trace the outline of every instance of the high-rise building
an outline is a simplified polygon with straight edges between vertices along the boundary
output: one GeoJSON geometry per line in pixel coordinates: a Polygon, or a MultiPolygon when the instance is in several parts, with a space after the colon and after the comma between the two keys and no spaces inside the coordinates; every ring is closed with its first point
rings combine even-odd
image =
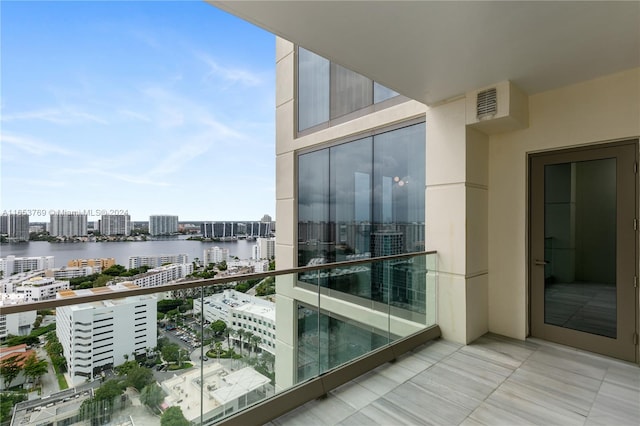
{"type": "Polygon", "coordinates": [[[221,248],[215,245],[215,247],[204,249],[203,254],[203,264],[206,266],[212,263],[217,264],[223,261],[228,262],[229,258],[229,250],[226,248],[221,248]]]}
{"type": "Polygon", "coordinates": [[[132,353],[143,354],[150,348],[157,347],[157,299],[153,296],[137,296],[118,298],[119,291],[138,287],[124,283],[102,288],[59,292],[57,298],[64,298],[108,292],[113,293],[113,299],[97,302],[60,307],[56,309],[56,334],[62,346],[67,363],[69,374],[74,384],[80,384],[88,378],[93,378],[103,370],[123,364],[132,353]]]}
{"type": "Polygon", "coordinates": [[[51,236],[70,237],[86,236],[88,233],[88,228],[87,215],[73,212],[68,213],[54,214],[50,215],[50,223],[49,232],[51,236]]]}
{"type": "Polygon", "coordinates": [[[256,259],[270,259],[275,257],[275,246],[276,242],[275,238],[258,238],[256,241],[257,250],[255,251],[256,259]]]}
{"type": "Polygon", "coordinates": [[[149,219],[149,231],[150,235],[155,236],[169,235],[174,234],[178,232],[178,216],[172,215],[151,215],[149,219]]]}
{"type": "Polygon", "coordinates": [[[6,236],[8,241],[14,242],[29,241],[29,214],[5,214],[0,216],[0,235],[6,236]]]}
{"type": "Polygon", "coordinates": [[[102,215],[99,224],[99,230],[102,235],[121,236],[128,236],[131,232],[131,224],[130,215],[102,215]]]}

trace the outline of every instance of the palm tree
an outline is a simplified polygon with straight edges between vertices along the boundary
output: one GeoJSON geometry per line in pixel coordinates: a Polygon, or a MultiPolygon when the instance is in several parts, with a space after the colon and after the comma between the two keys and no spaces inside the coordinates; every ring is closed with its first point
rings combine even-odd
{"type": "MultiPolygon", "coordinates": [[[[252,350],[251,349],[250,343],[251,339],[254,335],[251,331],[247,330],[244,337],[245,339],[245,343],[249,343],[250,348],[248,349],[252,350]]],[[[251,355],[251,353],[249,353],[249,358],[251,355]]]]}
{"type": "Polygon", "coordinates": [[[232,349],[231,348],[230,340],[231,336],[235,335],[235,329],[231,328],[232,327],[228,327],[224,330],[224,334],[227,339],[228,349],[232,349]]]}
{"type": "Polygon", "coordinates": [[[240,341],[240,354],[242,357],[243,347],[243,339],[246,334],[245,330],[243,329],[239,329],[235,331],[235,335],[237,336],[240,341]]]}
{"type": "Polygon", "coordinates": [[[256,359],[257,357],[257,349],[259,344],[261,343],[262,339],[260,336],[254,335],[253,334],[250,339],[254,352],[256,359]]]}
{"type": "Polygon", "coordinates": [[[218,363],[220,360],[220,354],[222,350],[222,343],[220,342],[215,342],[215,349],[217,356],[218,363]]]}

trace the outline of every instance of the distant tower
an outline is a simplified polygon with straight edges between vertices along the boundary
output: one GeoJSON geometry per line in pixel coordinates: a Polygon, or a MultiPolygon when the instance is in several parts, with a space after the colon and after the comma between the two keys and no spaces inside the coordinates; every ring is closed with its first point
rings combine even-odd
{"type": "Polygon", "coordinates": [[[70,212],[71,213],[59,214],[54,214],[50,215],[50,234],[53,236],[71,237],[76,236],[86,236],[88,227],[87,215],[70,212]]]}
{"type": "Polygon", "coordinates": [[[149,219],[149,232],[151,236],[168,235],[174,234],[178,232],[178,216],[170,215],[151,215],[149,219]]]}

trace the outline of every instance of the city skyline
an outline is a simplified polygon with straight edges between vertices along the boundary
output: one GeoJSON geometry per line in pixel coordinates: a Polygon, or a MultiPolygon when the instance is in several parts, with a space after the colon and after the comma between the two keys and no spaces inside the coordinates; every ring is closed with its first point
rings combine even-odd
{"type": "Polygon", "coordinates": [[[48,222],[50,210],[90,211],[89,221],[98,221],[101,211],[126,211],[133,221],[148,220],[152,214],[176,214],[184,221],[212,218],[219,221],[258,218],[267,213],[275,218],[274,126],[275,36],[203,2],[179,2],[3,2],[1,19],[3,43],[1,125],[2,211],[31,210],[30,222],[48,222]]]}

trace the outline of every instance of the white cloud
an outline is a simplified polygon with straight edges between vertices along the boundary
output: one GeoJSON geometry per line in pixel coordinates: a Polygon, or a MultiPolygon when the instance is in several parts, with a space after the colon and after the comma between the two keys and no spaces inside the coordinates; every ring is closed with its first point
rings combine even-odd
{"type": "Polygon", "coordinates": [[[82,111],[76,109],[72,107],[61,107],[57,108],[48,108],[10,114],[2,114],[1,120],[5,122],[28,120],[41,120],[56,124],[65,125],[77,124],[83,122],[91,122],[101,124],[108,124],[107,121],[95,115],[82,111]]]}
{"type": "Polygon", "coordinates": [[[8,144],[13,146],[30,154],[38,156],[42,156],[50,154],[57,154],[67,156],[76,156],[76,153],[63,148],[56,145],[39,140],[33,138],[2,133],[0,136],[0,141],[4,144],[8,144]]]}
{"type": "Polygon", "coordinates": [[[206,82],[216,78],[220,78],[227,82],[234,84],[237,83],[250,87],[262,84],[263,80],[260,75],[245,69],[220,66],[209,54],[200,52],[195,53],[196,58],[205,63],[208,67],[208,71],[204,78],[206,82]]]}

